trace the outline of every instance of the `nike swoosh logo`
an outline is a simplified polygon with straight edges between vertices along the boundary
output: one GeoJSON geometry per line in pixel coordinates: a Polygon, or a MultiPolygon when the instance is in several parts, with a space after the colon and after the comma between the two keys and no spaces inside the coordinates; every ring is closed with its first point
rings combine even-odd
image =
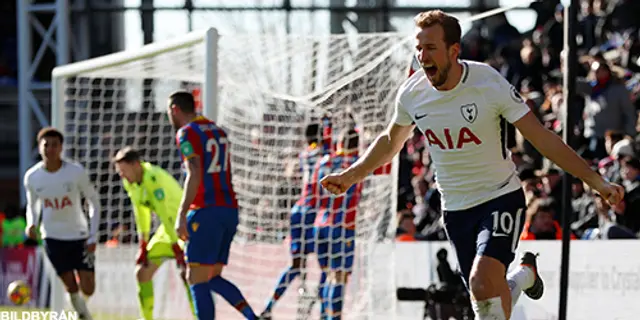
{"type": "Polygon", "coordinates": [[[416,114],[415,116],[416,120],[422,119],[423,118],[427,116],[426,112],[425,114],[420,114],[422,115],[416,114]]]}

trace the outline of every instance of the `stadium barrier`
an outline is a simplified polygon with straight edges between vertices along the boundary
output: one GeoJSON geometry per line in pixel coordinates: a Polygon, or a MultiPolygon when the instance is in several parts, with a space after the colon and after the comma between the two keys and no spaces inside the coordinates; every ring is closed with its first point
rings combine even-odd
{"type": "Polygon", "coordinates": [[[6,293],[8,287],[11,282],[19,280],[25,281],[32,288],[32,296],[29,302],[26,307],[39,308],[55,305],[62,306],[64,300],[55,301],[54,295],[49,293],[62,290],[62,284],[57,278],[52,266],[48,260],[43,258],[46,256],[42,247],[23,247],[19,248],[0,248],[0,288],[2,288],[2,293],[0,296],[0,306],[11,305],[6,293]]]}
{"type": "MultiPolygon", "coordinates": [[[[570,319],[636,319],[640,311],[640,306],[637,302],[640,296],[640,242],[625,240],[613,241],[573,241],[571,248],[570,284],[568,314],[570,319]]],[[[96,293],[89,301],[91,309],[97,312],[136,315],[138,311],[133,261],[137,248],[133,245],[114,248],[100,247],[97,254],[96,273],[97,288],[96,293]]],[[[527,250],[540,253],[539,270],[545,282],[546,290],[542,300],[532,301],[522,296],[514,310],[513,320],[548,320],[557,319],[561,249],[560,241],[525,241],[520,244],[520,251],[527,250]]],[[[43,255],[41,248],[25,248],[21,249],[0,249],[0,259],[2,267],[1,284],[4,291],[10,282],[19,279],[26,280],[34,289],[34,297],[28,306],[37,307],[45,306],[49,297],[53,298],[56,294],[49,295],[49,290],[62,290],[59,279],[50,284],[50,277],[55,276],[43,255]]],[[[447,242],[416,242],[388,244],[383,251],[394,250],[397,260],[395,277],[399,288],[425,288],[438,281],[436,259],[436,252],[443,248],[447,249],[449,263],[455,267],[455,255],[447,242]]],[[[157,297],[156,314],[160,319],[183,319],[189,310],[175,264],[165,263],[154,279],[157,297]]],[[[274,279],[288,258],[286,249],[281,245],[264,245],[272,248],[260,248],[261,253],[265,250],[276,256],[273,265],[263,265],[263,276],[274,279]]],[[[424,311],[424,302],[398,302],[397,319],[422,319],[424,311]]],[[[220,302],[219,312],[231,312],[225,302],[220,302]]],[[[266,297],[253,299],[256,308],[260,308],[266,297]]],[[[296,289],[289,291],[283,299],[295,299],[296,289]]],[[[230,268],[241,261],[230,261],[230,268]]],[[[3,295],[1,305],[8,304],[3,295]]],[[[53,305],[61,301],[51,301],[53,305]]]]}
{"type": "MultiPolygon", "coordinates": [[[[637,302],[640,298],[640,241],[624,240],[610,240],[606,241],[572,241],[570,252],[570,268],[568,310],[568,319],[574,320],[603,319],[629,320],[637,319],[640,312],[640,306],[637,302]]],[[[538,269],[545,283],[545,293],[541,300],[533,301],[522,295],[514,309],[512,320],[558,320],[561,249],[561,241],[522,241],[519,246],[519,252],[530,251],[540,253],[538,269]]],[[[455,256],[448,242],[416,242],[396,244],[396,257],[400,263],[396,263],[397,287],[418,288],[426,288],[431,284],[438,281],[436,253],[444,247],[449,252],[448,259],[452,268],[456,267],[455,256]]],[[[400,319],[422,319],[424,304],[413,302],[399,302],[397,309],[400,319]]],[[[511,267],[520,262],[518,257],[511,267]]]]}

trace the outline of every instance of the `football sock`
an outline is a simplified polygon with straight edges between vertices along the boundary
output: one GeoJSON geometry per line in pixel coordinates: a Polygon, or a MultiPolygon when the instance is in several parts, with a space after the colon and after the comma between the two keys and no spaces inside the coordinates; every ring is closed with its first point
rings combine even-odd
{"type": "Polygon", "coordinates": [[[146,320],[153,320],[154,298],[154,290],[152,281],[148,281],[146,282],[138,282],[138,299],[142,316],[146,320]]]}
{"type": "Polygon", "coordinates": [[[331,288],[332,283],[330,281],[329,283],[325,283],[325,285],[320,289],[322,290],[321,295],[321,316],[322,314],[321,319],[330,319],[329,316],[331,310],[329,305],[331,302],[330,294],[331,288]]]}
{"type": "Polygon", "coordinates": [[[516,281],[507,278],[507,282],[510,290],[511,300],[511,305],[513,308],[516,304],[522,292],[521,288],[516,281]]]}
{"type": "Polygon", "coordinates": [[[215,313],[215,309],[213,301],[210,290],[210,285],[206,282],[195,284],[190,286],[190,290],[193,300],[195,307],[196,312],[196,316],[198,320],[210,320],[214,319],[215,313]]]}
{"type": "Polygon", "coordinates": [[[476,301],[472,299],[472,307],[477,320],[504,320],[506,319],[502,305],[501,297],[496,297],[480,301],[476,301]]]}
{"type": "Polygon", "coordinates": [[[328,313],[330,317],[328,318],[333,320],[337,320],[341,319],[341,315],[343,303],[344,296],[343,295],[343,283],[334,283],[330,286],[329,293],[329,308],[330,308],[328,313]]]}
{"type": "Polygon", "coordinates": [[[240,291],[235,285],[220,276],[212,278],[209,282],[210,289],[220,295],[230,304],[237,310],[244,315],[246,319],[252,320],[257,318],[257,317],[240,291]]]}
{"type": "Polygon", "coordinates": [[[324,301],[323,296],[323,291],[326,286],[327,286],[326,281],[327,277],[327,273],[323,271],[321,274],[321,277],[319,283],[318,290],[319,290],[318,294],[318,298],[319,298],[321,303],[320,306],[320,311],[321,319],[325,319],[326,317],[326,309],[327,305],[324,301]]]}
{"type": "Polygon", "coordinates": [[[507,275],[507,279],[514,280],[520,287],[523,290],[530,289],[528,288],[532,287],[535,281],[535,274],[531,267],[523,265],[517,266],[514,270],[507,275]]]}
{"type": "Polygon", "coordinates": [[[272,296],[268,302],[265,308],[265,312],[269,312],[270,313],[273,307],[277,301],[284,293],[287,289],[290,284],[300,273],[300,269],[289,266],[284,270],[279,279],[277,283],[272,296]]]}
{"type": "Polygon", "coordinates": [[[82,318],[88,320],[92,320],[92,318],[89,312],[84,299],[80,296],[81,295],[77,292],[73,293],[69,293],[71,303],[74,308],[82,318]]]}
{"type": "Polygon", "coordinates": [[[514,307],[523,290],[530,288],[534,283],[535,279],[535,275],[533,271],[530,267],[526,266],[518,266],[511,272],[507,275],[506,279],[509,286],[512,299],[511,305],[514,307]]]}

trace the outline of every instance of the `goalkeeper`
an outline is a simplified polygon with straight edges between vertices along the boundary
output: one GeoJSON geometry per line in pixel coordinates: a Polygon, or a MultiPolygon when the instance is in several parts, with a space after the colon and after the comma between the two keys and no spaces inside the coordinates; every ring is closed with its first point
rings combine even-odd
{"type": "Polygon", "coordinates": [[[147,162],[142,161],[139,153],[131,147],[123,147],[113,159],[116,170],[122,179],[123,185],[132,203],[139,237],[140,249],[136,258],[136,276],[138,283],[138,297],[142,315],[145,320],[153,320],[154,297],[152,277],[166,259],[176,259],[184,283],[191,308],[194,315],[195,313],[189,288],[185,276],[186,265],[183,252],[184,242],[178,238],[174,229],[174,225],[183,191],[176,179],[163,169],[147,162]],[[151,224],[151,211],[155,212],[161,222],[154,235],[149,240],[151,224]]]}

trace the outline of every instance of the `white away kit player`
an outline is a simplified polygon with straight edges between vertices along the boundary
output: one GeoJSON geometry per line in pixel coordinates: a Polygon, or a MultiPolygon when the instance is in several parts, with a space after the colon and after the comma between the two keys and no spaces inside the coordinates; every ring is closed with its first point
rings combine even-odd
{"type": "Polygon", "coordinates": [[[43,160],[32,167],[25,173],[24,182],[27,198],[27,236],[36,240],[38,227],[49,259],[66,288],[73,306],[83,320],[92,319],[83,297],[79,295],[79,289],[87,298],[93,294],[95,286],[94,264],[97,232],[99,227],[100,209],[98,196],[90,181],[87,173],[81,165],[64,160],[61,156],[64,137],[60,132],[52,128],[44,128],[38,134],[37,139],[39,151],[43,160]],[[81,204],[83,196],[89,204],[89,220],[88,222],[81,204]],[[80,283],[76,283],[76,272],[80,283]]]}
{"type": "Polygon", "coordinates": [[[415,71],[401,86],[397,95],[395,119],[358,161],[341,173],[331,175],[321,181],[322,185],[332,193],[343,193],[352,185],[362,180],[376,168],[390,161],[401,149],[416,125],[425,135],[435,165],[436,177],[442,197],[444,227],[457,255],[459,267],[472,297],[472,306],[478,320],[510,319],[512,308],[522,292],[536,301],[543,295],[544,286],[536,269],[536,255],[529,252],[523,254],[521,264],[507,275],[507,268],[514,258],[524,220],[525,198],[501,130],[501,119],[509,121],[546,157],[574,176],[584,181],[611,203],[619,203],[624,192],[621,186],[608,183],[554,133],[544,128],[531,112],[518,93],[498,72],[486,64],[459,60],[461,29],[457,19],[438,10],[420,13],[415,17],[417,58],[422,70],[415,71]]]}

